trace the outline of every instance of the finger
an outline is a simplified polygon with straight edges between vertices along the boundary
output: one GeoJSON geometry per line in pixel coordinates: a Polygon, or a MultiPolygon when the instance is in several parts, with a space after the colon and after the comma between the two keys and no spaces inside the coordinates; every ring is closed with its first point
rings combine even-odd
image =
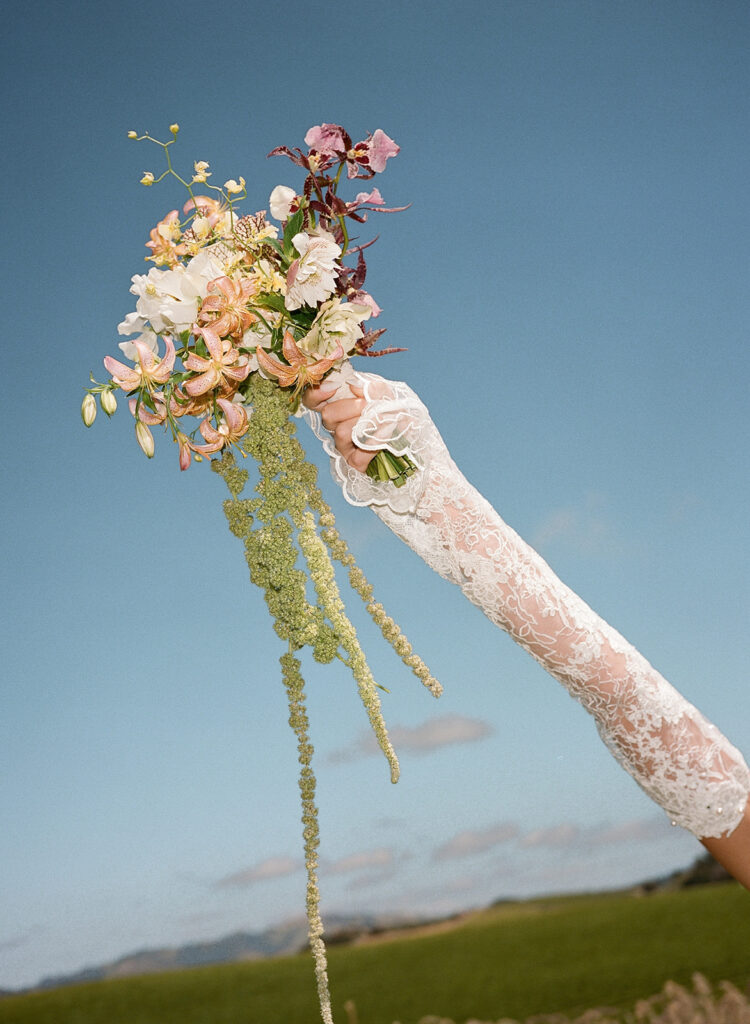
{"type": "Polygon", "coordinates": [[[352,440],[350,431],[346,431],[346,427],[338,427],[333,434],[333,437],[337,451],[342,455],[347,463],[359,471],[364,472],[368,465],[377,453],[363,450],[356,446],[352,440]]]}
{"type": "Polygon", "coordinates": [[[328,384],[324,384],[316,387],[307,388],[303,393],[302,397],[302,401],[305,406],[313,410],[317,410],[322,406],[336,393],[337,389],[336,385],[328,384]]]}
{"type": "Polygon", "coordinates": [[[339,452],[346,457],[357,447],[352,440],[352,430],[353,422],[345,421],[337,425],[329,431],[339,452]]]}
{"type": "Polygon", "coordinates": [[[347,463],[355,469],[364,474],[369,464],[375,456],[375,452],[368,452],[355,447],[351,453],[346,458],[347,463]]]}
{"type": "Polygon", "coordinates": [[[331,430],[338,425],[351,420],[350,430],[360,416],[365,404],[363,399],[344,399],[329,403],[321,412],[321,418],[326,429],[331,430]]]}

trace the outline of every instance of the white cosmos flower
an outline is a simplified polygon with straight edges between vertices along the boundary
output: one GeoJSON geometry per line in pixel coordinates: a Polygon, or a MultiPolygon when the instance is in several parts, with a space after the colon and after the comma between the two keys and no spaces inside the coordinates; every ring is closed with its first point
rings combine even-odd
{"type": "Polygon", "coordinates": [[[209,282],[224,275],[226,269],[209,247],[203,250],[185,266],[180,265],[168,270],[151,269],[147,275],[135,275],[132,279],[131,293],[137,295],[136,311],[129,314],[118,326],[118,333],[126,335],[146,332],[149,327],[158,334],[169,333],[178,334],[190,328],[196,318],[200,301],[207,295],[209,282]]]}
{"type": "Polygon", "coordinates": [[[287,275],[287,292],[285,300],[287,310],[296,310],[303,304],[313,307],[330,296],[335,288],[336,259],[341,255],[341,250],[331,233],[318,229],[310,233],[301,232],[293,237],[292,242],[300,258],[293,262],[287,275]]]}
{"type": "Polygon", "coordinates": [[[353,351],[357,342],[363,335],[360,323],[371,316],[371,309],[365,305],[349,302],[343,302],[338,298],[323,303],[309,333],[298,343],[298,347],[306,353],[319,359],[331,356],[339,344],[347,355],[353,351]]]}
{"type": "Polygon", "coordinates": [[[278,185],[273,190],[269,199],[269,208],[272,216],[279,221],[283,221],[289,218],[291,203],[296,197],[295,191],[289,187],[282,185],[278,185]]]}

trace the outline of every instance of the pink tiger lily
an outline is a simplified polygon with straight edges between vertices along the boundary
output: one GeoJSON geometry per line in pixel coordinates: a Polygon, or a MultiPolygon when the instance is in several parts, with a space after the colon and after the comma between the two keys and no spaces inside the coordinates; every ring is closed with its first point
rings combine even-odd
{"type": "Polygon", "coordinates": [[[183,362],[186,369],[199,372],[197,376],[185,382],[184,389],[190,397],[194,398],[218,387],[225,386],[229,392],[236,391],[237,385],[247,377],[250,371],[250,367],[247,361],[243,364],[239,364],[240,355],[228,339],[221,339],[212,327],[206,326],[197,331],[203,337],[209,352],[209,359],[192,352],[183,362]]]}
{"type": "Polygon", "coordinates": [[[281,387],[289,387],[296,382],[295,395],[309,385],[315,387],[332,368],[336,362],[344,358],[345,354],[340,344],[331,356],[310,363],[310,358],[298,348],[291,333],[287,331],[284,336],[282,350],[287,363],[286,365],[267,352],[260,346],[256,349],[256,358],[261,369],[276,378],[281,387]]]}
{"type": "Polygon", "coordinates": [[[130,398],[128,405],[132,415],[140,420],[147,425],[152,426],[163,423],[167,417],[167,413],[166,404],[162,393],[158,392],[152,395],[156,411],[151,410],[143,402],[138,407],[138,400],[134,397],[130,398]]]}
{"type": "Polygon", "coordinates": [[[144,341],[137,340],[133,342],[138,352],[138,360],[134,367],[130,367],[109,356],[103,360],[105,367],[118,387],[125,391],[130,391],[145,387],[149,392],[153,391],[155,385],[165,385],[169,380],[175,363],[175,349],[171,338],[165,337],[166,353],[160,361],[144,341]]]}
{"type": "MultiPolygon", "coordinates": [[[[208,444],[200,445],[185,438],[185,442],[181,443],[181,450],[184,446],[201,455],[209,455],[221,450],[225,445],[235,443],[247,432],[248,426],[247,410],[241,404],[235,403],[223,398],[219,398],[216,403],[221,407],[223,414],[223,420],[216,429],[207,417],[199,424],[199,429],[208,444]]],[[[182,465],[182,449],[181,451],[181,467],[182,465]]]]}
{"type": "Polygon", "coordinates": [[[236,282],[225,276],[209,282],[208,291],[214,293],[207,296],[202,303],[198,318],[199,323],[210,327],[219,337],[234,336],[241,338],[245,331],[257,320],[257,316],[246,308],[248,301],[259,290],[257,281],[245,277],[236,282]]]}

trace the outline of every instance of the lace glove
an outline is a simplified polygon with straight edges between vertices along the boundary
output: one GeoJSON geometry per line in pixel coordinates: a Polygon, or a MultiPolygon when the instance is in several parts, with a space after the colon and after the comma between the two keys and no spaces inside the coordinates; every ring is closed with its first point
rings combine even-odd
{"type": "MultiPolygon", "coordinates": [[[[382,521],[443,577],[459,585],[466,597],[532,655],[594,718],[600,735],[612,754],[648,795],[665,809],[671,820],[702,838],[718,837],[733,831],[741,820],[750,791],[750,772],[740,752],[660,675],[632,645],[590,609],[504,521],[458,470],[423,404],[405,384],[351,371],[347,374],[364,390],[365,407],[351,435],[356,446],[371,451],[386,447],[398,454],[407,450],[421,469],[401,488],[374,480],[350,467],[336,449],[317,412],[304,413],[331,458],[332,472],[351,505],[370,505],[382,521]]],[[[339,396],[351,394],[343,381],[339,396]]]]}

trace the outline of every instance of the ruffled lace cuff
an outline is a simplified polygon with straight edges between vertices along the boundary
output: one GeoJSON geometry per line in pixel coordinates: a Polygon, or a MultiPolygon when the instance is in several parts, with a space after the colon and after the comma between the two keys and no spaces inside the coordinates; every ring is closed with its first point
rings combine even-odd
{"type": "Polygon", "coordinates": [[[425,406],[405,383],[391,381],[370,373],[358,373],[347,362],[342,369],[328,376],[325,383],[339,385],[338,390],[331,400],[351,397],[349,382],[362,388],[366,405],[351,435],[356,446],[366,451],[387,450],[397,456],[408,455],[418,469],[400,488],[387,481],[378,481],[352,468],[337,450],[331,436],[323,427],[320,413],[302,408],[301,412],[329,456],[332,476],[341,489],[347,502],[356,506],[385,507],[398,514],[414,513],[425,490],[431,458],[430,432],[434,429],[425,406]]]}

